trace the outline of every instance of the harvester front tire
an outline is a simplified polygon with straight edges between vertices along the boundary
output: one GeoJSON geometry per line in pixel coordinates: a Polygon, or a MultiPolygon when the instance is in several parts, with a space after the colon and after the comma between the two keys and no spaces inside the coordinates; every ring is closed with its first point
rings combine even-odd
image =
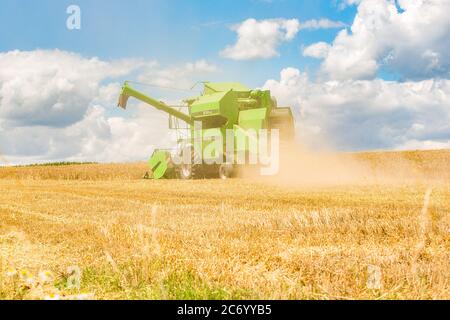
{"type": "Polygon", "coordinates": [[[183,164],[180,166],[179,175],[181,179],[186,180],[202,179],[201,170],[201,164],[195,163],[199,161],[194,151],[192,149],[191,154],[191,163],[189,164],[183,164]]]}

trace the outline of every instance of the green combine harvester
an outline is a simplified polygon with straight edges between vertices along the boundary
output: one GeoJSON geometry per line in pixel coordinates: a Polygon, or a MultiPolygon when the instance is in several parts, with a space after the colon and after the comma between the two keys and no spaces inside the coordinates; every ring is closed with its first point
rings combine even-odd
{"type": "Polygon", "coordinates": [[[132,87],[129,82],[124,82],[118,105],[125,110],[129,97],[133,97],[160,110],[169,114],[169,125],[171,129],[182,130],[187,132],[184,137],[178,136],[178,146],[175,152],[179,160],[182,156],[184,160],[178,165],[174,158],[174,153],[168,150],[155,150],[148,162],[150,171],[143,177],[153,179],[192,179],[215,178],[227,179],[235,175],[243,165],[227,162],[230,146],[226,146],[226,137],[232,132],[234,139],[231,148],[233,154],[244,153],[248,159],[250,153],[257,153],[254,143],[249,143],[249,139],[255,138],[250,133],[265,129],[269,132],[274,129],[278,129],[280,140],[285,143],[293,139],[295,134],[293,113],[289,107],[278,107],[275,98],[271,97],[270,91],[258,90],[252,90],[239,83],[204,83],[204,89],[202,95],[184,100],[189,113],[182,112],[179,108],[168,105],[144,94],[132,87]],[[217,151],[208,153],[206,149],[211,149],[211,143],[217,143],[214,137],[222,137],[219,156],[217,151]],[[221,161],[217,161],[218,157],[222,157],[221,161]]]}

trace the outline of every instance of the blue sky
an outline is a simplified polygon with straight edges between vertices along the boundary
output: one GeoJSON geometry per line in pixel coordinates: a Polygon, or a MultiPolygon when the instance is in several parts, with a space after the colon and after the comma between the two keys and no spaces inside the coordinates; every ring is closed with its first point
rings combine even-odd
{"type": "MultiPolygon", "coordinates": [[[[450,144],[450,21],[450,0],[244,0],[240,1],[160,0],[58,0],[2,0],[0,14],[0,153],[11,163],[29,163],[61,160],[76,161],[132,161],[146,159],[154,148],[170,146],[166,115],[134,101],[127,112],[115,107],[121,84],[125,79],[187,89],[197,81],[239,81],[249,86],[267,88],[282,106],[291,106],[296,117],[297,140],[312,147],[324,147],[345,151],[449,148],[450,144]],[[81,30],[68,30],[66,9],[73,4],[81,8],[81,30]]],[[[198,86],[193,93],[149,88],[142,89],[155,97],[172,102],[198,93],[198,86]]]]}
{"type": "Polygon", "coordinates": [[[79,53],[88,57],[96,56],[102,59],[116,59],[132,57],[155,59],[164,64],[172,64],[200,59],[222,63],[225,70],[232,70],[220,76],[229,80],[238,79],[253,86],[262,85],[265,79],[276,76],[282,68],[289,66],[312,70],[318,67],[318,61],[301,55],[301,47],[319,41],[332,41],[339,29],[307,30],[298,35],[295,40],[282,45],[279,50],[280,56],[270,60],[242,61],[231,61],[221,58],[218,53],[228,44],[233,42],[236,36],[228,27],[251,17],[256,19],[287,18],[295,18],[301,21],[320,18],[326,18],[351,25],[355,12],[355,7],[349,7],[340,11],[335,1],[285,0],[204,1],[146,0],[121,1],[99,0],[60,1],[48,0],[3,0],[0,15],[0,51],[18,50],[50,49],[56,48],[79,53]],[[78,4],[82,12],[82,29],[78,31],[70,31],[65,26],[67,17],[66,8],[71,4],[78,4]]]}

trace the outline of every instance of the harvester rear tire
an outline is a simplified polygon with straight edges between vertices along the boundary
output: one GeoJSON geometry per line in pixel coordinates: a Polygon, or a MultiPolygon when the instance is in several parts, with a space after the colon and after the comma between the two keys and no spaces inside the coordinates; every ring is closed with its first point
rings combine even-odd
{"type": "Polygon", "coordinates": [[[234,169],[232,165],[228,164],[223,164],[219,166],[219,178],[223,180],[225,180],[229,179],[233,177],[233,173],[234,169]]]}

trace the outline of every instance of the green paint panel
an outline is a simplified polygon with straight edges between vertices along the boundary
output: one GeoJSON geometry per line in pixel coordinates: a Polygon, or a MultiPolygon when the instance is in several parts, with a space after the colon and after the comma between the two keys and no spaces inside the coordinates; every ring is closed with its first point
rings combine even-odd
{"type": "Polygon", "coordinates": [[[250,129],[259,130],[264,128],[264,124],[266,120],[267,109],[265,108],[260,108],[258,109],[253,109],[242,111],[239,114],[239,126],[244,129],[250,129]]]}
{"type": "Polygon", "coordinates": [[[170,167],[170,153],[166,151],[157,151],[159,150],[155,151],[151,157],[148,162],[149,167],[152,172],[152,178],[155,179],[160,179],[164,177],[165,175],[169,173],[170,167]]]}
{"type": "Polygon", "coordinates": [[[190,111],[191,115],[195,117],[199,112],[202,117],[204,112],[205,115],[216,114],[220,114],[220,109],[221,101],[228,92],[221,92],[202,96],[195,100],[191,106],[190,111]],[[205,113],[206,110],[209,113],[205,113]]]}

